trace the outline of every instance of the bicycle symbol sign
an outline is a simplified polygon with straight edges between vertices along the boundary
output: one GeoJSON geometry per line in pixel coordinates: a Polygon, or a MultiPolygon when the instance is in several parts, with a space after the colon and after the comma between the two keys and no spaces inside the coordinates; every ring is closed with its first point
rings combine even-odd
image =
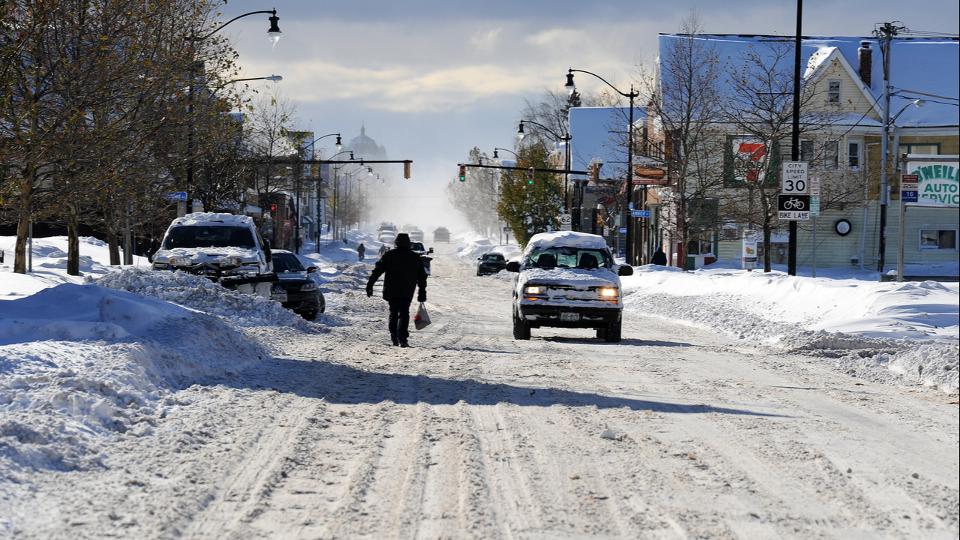
{"type": "Polygon", "coordinates": [[[810,195],[786,195],[782,194],[778,196],[778,218],[781,220],[793,221],[798,220],[808,220],[810,217],[810,195]]]}

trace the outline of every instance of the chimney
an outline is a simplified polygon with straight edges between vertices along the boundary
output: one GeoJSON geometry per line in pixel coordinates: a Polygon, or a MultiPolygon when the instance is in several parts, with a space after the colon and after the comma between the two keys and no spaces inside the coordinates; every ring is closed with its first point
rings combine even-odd
{"type": "Polygon", "coordinates": [[[858,51],[859,71],[859,75],[864,84],[869,88],[871,87],[872,59],[872,51],[869,41],[861,41],[858,51]]]}

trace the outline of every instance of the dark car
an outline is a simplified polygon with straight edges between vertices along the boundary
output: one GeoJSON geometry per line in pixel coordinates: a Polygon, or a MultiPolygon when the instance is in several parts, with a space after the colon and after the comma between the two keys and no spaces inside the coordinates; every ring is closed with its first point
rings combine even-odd
{"type": "Polygon", "coordinates": [[[477,276],[481,276],[491,274],[495,274],[506,269],[506,261],[504,256],[499,253],[487,253],[478,258],[477,272],[477,276]]]}
{"type": "Polygon", "coordinates": [[[277,283],[273,285],[272,298],[282,303],[283,307],[290,309],[299,314],[306,320],[314,320],[318,313],[325,312],[325,300],[317,284],[309,274],[315,273],[317,268],[313,266],[305,268],[297,256],[292,252],[281,250],[273,250],[273,267],[278,279],[277,283]]]}
{"type": "Polygon", "coordinates": [[[435,229],[433,233],[433,239],[435,243],[441,243],[439,242],[450,243],[450,234],[449,230],[444,227],[440,227],[435,229]]]}

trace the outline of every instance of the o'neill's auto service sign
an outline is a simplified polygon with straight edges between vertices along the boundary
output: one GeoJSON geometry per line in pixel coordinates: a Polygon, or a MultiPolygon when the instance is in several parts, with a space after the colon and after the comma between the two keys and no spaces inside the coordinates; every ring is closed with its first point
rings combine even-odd
{"type": "Polygon", "coordinates": [[[925,156],[921,160],[919,155],[908,155],[906,169],[908,174],[916,175],[918,186],[918,202],[913,204],[920,206],[947,207],[960,208],[960,167],[955,156],[950,160],[944,159],[946,156],[925,156]]]}

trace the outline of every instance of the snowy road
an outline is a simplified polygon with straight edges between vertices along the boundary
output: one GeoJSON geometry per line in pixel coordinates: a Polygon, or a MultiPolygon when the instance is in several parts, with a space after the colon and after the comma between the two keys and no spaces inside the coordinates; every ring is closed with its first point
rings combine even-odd
{"type": "Polygon", "coordinates": [[[496,277],[476,278],[471,269],[443,252],[434,262],[429,305],[435,324],[411,337],[412,349],[390,348],[384,325],[385,303],[363,296],[359,269],[338,278],[356,291],[329,295],[330,309],[346,322],[327,333],[305,334],[293,329],[259,328],[251,331],[279,352],[255,368],[181,389],[176,404],[150,435],[125,439],[102,470],[44,476],[45,480],[23,488],[13,507],[24,537],[365,538],[613,538],[956,537],[958,533],[958,408],[940,393],[860,382],[811,357],[785,356],[733,342],[723,336],[653,318],[626,317],[622,345],[598,343],[588,331],[541,329],[530,342],[514,342],[510,332],[509,281],[496,277]]]}

